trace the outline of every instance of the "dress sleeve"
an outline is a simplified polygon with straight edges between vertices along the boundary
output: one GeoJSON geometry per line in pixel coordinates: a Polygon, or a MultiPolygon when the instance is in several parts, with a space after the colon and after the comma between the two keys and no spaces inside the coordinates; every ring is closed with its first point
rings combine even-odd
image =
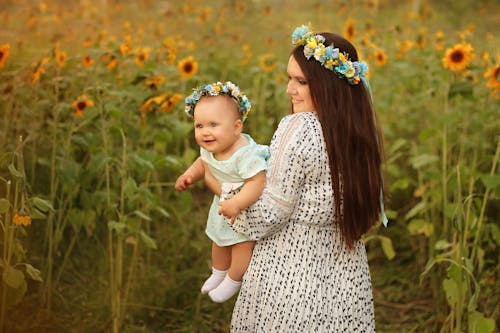
{"type": "Polygon", "coordinates": [[[243,179],[247,179],[252,177],[259,173],[259,172],[267,170],[267,162],[269,158],[269,147],[262,145],[255,145],[244,154],[241,156],[237,163],[238,167],[239,176],[243,179]]]}
{"type": "Polygon", "coordinates": [[[304,185],[304,181],[312,166],[312,162],[313,147],[317,141],[307,128],[307,120],[305,115],[296,114],[285,117],[281,122],[274,136],[270,149],[269,167],[266,174],[266,186],[262,195],[257,202],[245,210],[241,211],[232,227],[235,231],[245,234],[254,240],[266,237],[276,232],[287,224],[300,196],[300,188],[304,185]]]}

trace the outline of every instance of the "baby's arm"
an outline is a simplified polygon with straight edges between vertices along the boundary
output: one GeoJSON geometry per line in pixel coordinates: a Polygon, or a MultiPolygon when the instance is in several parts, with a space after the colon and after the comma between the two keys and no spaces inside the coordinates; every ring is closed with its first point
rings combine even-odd
{"type": "Polygon", "coordinates": [[[245,209],[257,201],[257,200],[262,194],[265,186],[266,180],[266,175],[264,170],[252,177],[246,180],[245,183],[239,193],[235,195],[230,199],[223,201],[219,202],[219,213],[225,216],[226,218],[231,219],[232,224],[241,210],[245,209]]]}
{"type": "Polygon", "coordinates": [[[179,191],[183,191],[187,189],[193,183],[198,181],[204,177],[205,173],[205,170],[202,159],[199,156],[193,163],[176,181],[175,185],[175,189],[179,191]]]}

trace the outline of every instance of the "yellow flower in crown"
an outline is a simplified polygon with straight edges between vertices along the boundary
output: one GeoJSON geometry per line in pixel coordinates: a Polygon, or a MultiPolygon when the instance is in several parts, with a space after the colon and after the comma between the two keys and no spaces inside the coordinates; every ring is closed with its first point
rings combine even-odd
{"type": "Polygon", "coordinates": [[[318,45],[317,46],[317,42],[315,38],[310,38],[307,42],[307,47],[311,49],[315,49],[318,45]]]}
{"type": "Polygon", "coordinates": [[[354,77],[355,71],[354,67],[350,63],[349,61],[349,66],[347,71],[346,71],[344,75],[346,76],[344,77],[350,78],[354,77]]]}

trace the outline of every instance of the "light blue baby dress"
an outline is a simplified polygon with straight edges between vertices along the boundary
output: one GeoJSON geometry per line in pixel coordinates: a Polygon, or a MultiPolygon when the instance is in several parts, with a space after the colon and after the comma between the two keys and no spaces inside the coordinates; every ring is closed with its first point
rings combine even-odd
{"type": "MultiPolygon", "coordinates": [[[[253,177],[259,172],[267,169],[267,161],[270,155],[268,146],[256,144],[254,140],[247,134],[241,134],[248,142],[248,144],[238,149],[231,157],[226,160],[216,160],[212,153],[200,147],[200,155],[202,160],[206,162],[211,173],[225,186],[238,183],[237,188],[246,179],[253,177]]],[[[206,233],[211,240],[220,246],[228,246],[250,240],[247,236],[234,231],[226,221],[224,216],[218,214],[219,207],[218,205],[220,198],[216,194],[210,208],[206,229],[206,233]]]]}

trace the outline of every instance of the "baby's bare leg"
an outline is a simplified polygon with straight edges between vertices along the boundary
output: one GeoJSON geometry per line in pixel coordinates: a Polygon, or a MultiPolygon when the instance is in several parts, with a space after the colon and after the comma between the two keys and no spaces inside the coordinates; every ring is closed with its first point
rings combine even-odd
{"type": "Polygon", "coordinates": [[[212,243],[212,273],[210,277],[206,280],[201,289],[201,293],[207,293],[211,290],[215,289],[223,280],[225,277],[231,261],[231,247],[221,247],[214,243],[212,243]]]}
{"type": "Polygon", "coordinates": [[[248,242],[239,243],[231,246],[231,264],[228,273],[222,282],[214,289],[209,292],[210,298],[215,302],[223,302],[227,300],[237,293],[242,283],[241,281],[244,274],[247,269],[251,259],[255,242],[248,241],[248,242]]]}
{"type": "Polygon", "coordinates": [[[237,281],[241,281],[250,263],[255,243],[254,241],[248,241],[233,245],[231,253],[231,263],[228,274],[232,280],[237,281]]]}
{"type": "Polygon", "coordinates": [[[213,242],[212,245],[212,266],[219,270],[226,270],[230,267],[231,261],[231,246],[228,246],[222,247],[213,242]]]}

